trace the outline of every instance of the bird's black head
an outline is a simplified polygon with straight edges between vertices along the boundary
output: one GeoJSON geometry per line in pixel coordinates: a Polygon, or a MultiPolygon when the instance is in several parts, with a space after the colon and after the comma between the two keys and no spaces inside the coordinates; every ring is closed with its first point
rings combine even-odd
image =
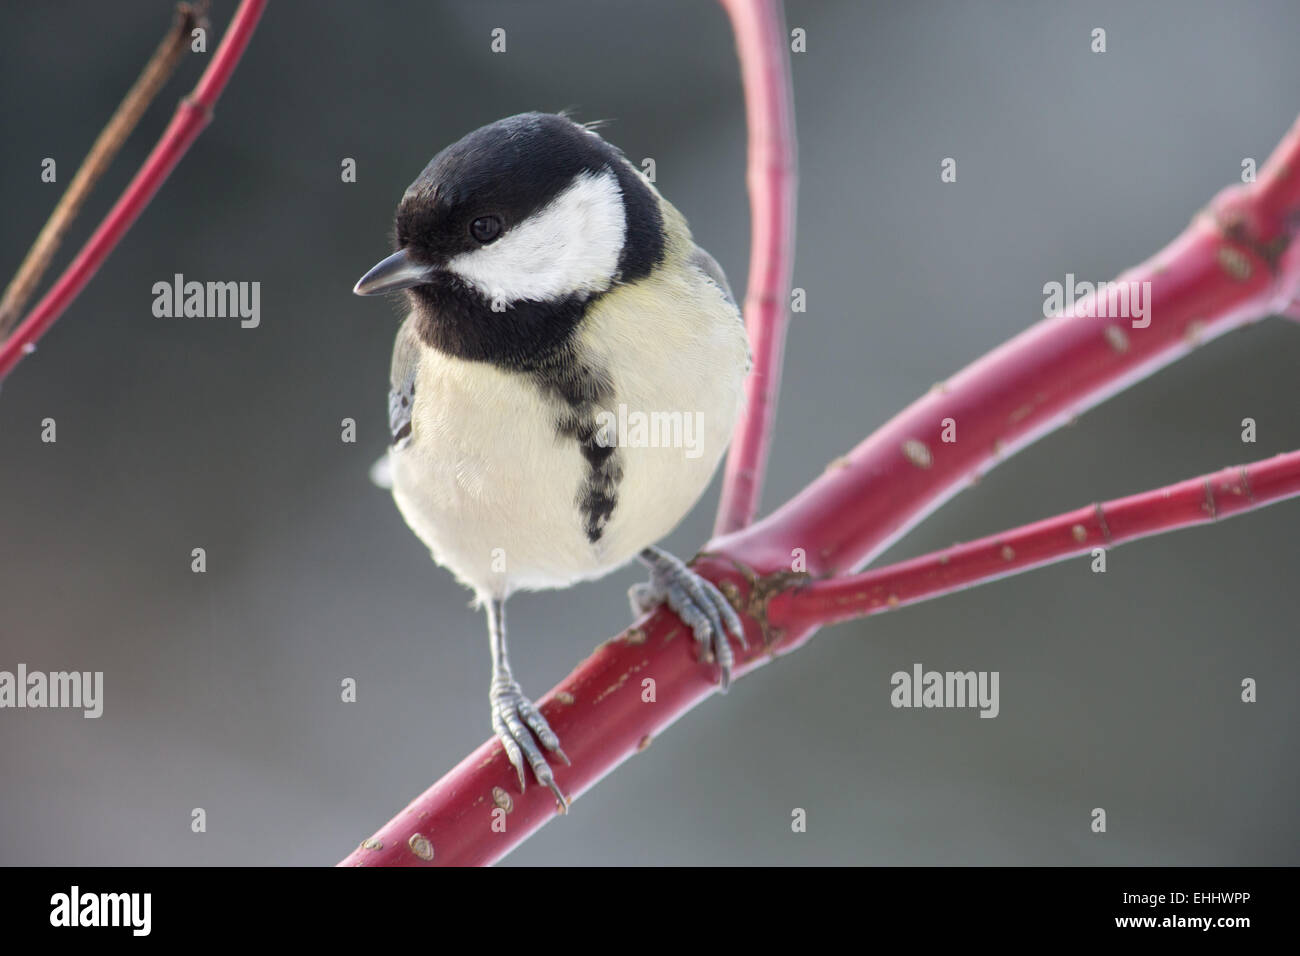
{"type": "Polygon", "coordinates": [[[657,195],[617,149],[587,128],[557,114],[525,113],[484,126],[440,152],[406,191],[395,215],[398,251],[369,272],[354,289],[362,295],[406,289],[418,314],[418,331],[426,343],[451,355],[530,368],[568,341],[590,302],[617,284],[644,278],[664,255],[664,232],[657,195]]]}

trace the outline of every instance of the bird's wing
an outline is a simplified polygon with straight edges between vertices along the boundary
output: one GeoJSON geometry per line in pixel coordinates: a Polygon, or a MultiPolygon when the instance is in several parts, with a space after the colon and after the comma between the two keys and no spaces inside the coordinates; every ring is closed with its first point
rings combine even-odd
{"type": "Polygon", "coordinates": [[[727,299],[733,306],[737,304],[726,277],[721,267],[711,254],[696,244],[691,255],[690,262],[721,289],[727,299]]]}
{"type": "MultiPolygon", "coordinates": [[[[743,319],[724,272],[721,267],[711,255],[700,246],[696,245],[693,250],[690,261],[699,270],[722,291],[728,303],[732,305],[743,326],[743,319]]],[[[746,371],[752,368],[753,360],[752,352],[747,344],[746,353],[746,371]]]]}
{"type": "Polygon", "coordinates": [[[390,376],[389,415],[391,442],[394,447],[402,448],[411,440],[411,422],[419,360],[419,341],[414,328],[413,315],[405,320],[398,331],[393,352],[390,376]]]}

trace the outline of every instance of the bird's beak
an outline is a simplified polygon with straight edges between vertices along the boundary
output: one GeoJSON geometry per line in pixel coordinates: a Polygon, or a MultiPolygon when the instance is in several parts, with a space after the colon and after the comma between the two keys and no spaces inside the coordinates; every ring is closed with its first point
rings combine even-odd
{"type": "Polygon", "coordinates": [[[433,271],[432,267],[419,264],[411,259],[406,249],[402,249],[384,259],[368,271],[354,286],[354,293],[360,295],[374,295],[406,289],[426,282],[433,271]]]}

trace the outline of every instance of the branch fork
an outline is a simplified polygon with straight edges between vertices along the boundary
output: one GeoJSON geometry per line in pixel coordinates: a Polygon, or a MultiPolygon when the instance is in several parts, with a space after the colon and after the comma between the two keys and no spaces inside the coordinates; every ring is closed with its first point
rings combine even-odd
{"type": "MultiPolygon", "coordinates": [[[[1223,190],[1163,252],[1119,277],[1119,281],[1151,282],[1153,322],[1129,331],[1109,318],[1056,316],[1043,320],[942,383],[885,424],[774,513],[753,525],[772,430],[789,301],[794,207],[795,147],[787,36],[778,0],[721,0],[735,30],[746,94],[753,237],[745,310],[755,364],[725,477],[715,536],[691,565],[719,587],[742,618],[750,648],[736,648],[735,677],[803,644],[822,625],[888,610],[1137,538],[1221,519],[1300,495],[1300,451],[1074,511],[869,572],[857,571],[941,503],[1018,449],[1216,336],[1272,313],[1300,320],[1300,124],[1294,126],[1252,182],[1223,190]],[[935,442],[935,431],[946,417],[960,422],[961,442],[935,442]]],[[[554,770],[558,785],[576,798],[624,760],[646,748],[656,734],[717,690],[715,669],[700,665],[687,626],[662,606],[604,644],[538,703],[573,759],[554,770]],[[646,679],[655,681],[652,701],[641,695],[646,679]]],[[[499,859],[562,810],[546,787],[515,793],[514,772],[495,737],[482,744],[343,861],[342,865],[486,864],[499,859]]],[[[208,68],[125,193],[55,285],[0,347],[2,379],[83,289],[205,125],[265,6],[265,0],[243,0],[208,68]]],[[[0,306],[0,319],[11,320],[50,257],[86,186],[75,182],[0,306]]],[[[87,167],[107,160],[98,142],[87,167]]]]}

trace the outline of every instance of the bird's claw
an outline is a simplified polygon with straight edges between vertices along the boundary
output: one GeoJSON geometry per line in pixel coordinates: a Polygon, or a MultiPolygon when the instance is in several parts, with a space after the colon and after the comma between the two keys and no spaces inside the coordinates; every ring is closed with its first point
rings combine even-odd
{"type": "Polygon", "coordinates": [[[567,812],[569,801],[557,784],[552,770],[538,745],[556,754],[566,765],[570,765],[569,759],[560,746],[559,739],[537,707],[524,695],[516,681],[494,681],[490,695],[493,730],[502,744],[508,759],[517,772],[521,792],[526,792],[525,758],[539,782],[549,788],[557,800],[561,812],[567,812]]]}
{"type": "Polygon", "coordinates": [[[703,658],[717,663],[721,672],[720,689],[725,692],[729,686],[734,660],[734,655],[727,639],[728,632],[737,639],[743,648],[749,649],[740,617],[718,588],[673,556],[658,549],[648,549],[642,558],[651,570],[651,582],[635,585],[629,592],[634,613],[641,614],[664,602],[691,628],[703,658]]]}

